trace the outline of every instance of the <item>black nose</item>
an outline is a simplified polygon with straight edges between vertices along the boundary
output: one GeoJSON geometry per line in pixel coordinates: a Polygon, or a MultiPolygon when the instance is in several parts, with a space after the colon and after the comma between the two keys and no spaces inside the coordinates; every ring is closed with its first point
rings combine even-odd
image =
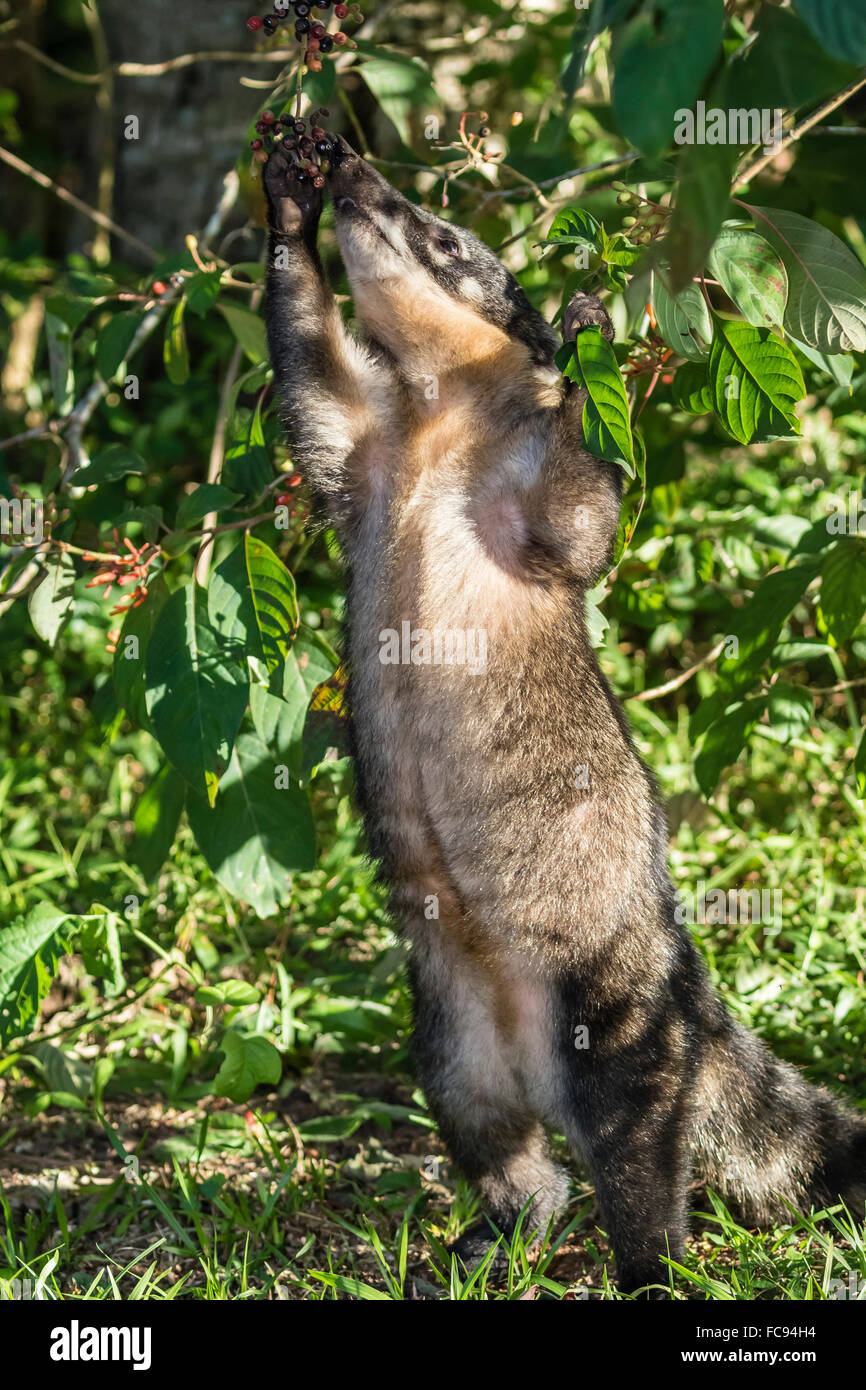
{"type": "Polygon", "coordinates": [[[342,135],[335,136],[335,139],[329,156],[332,169],[336,168],[347,159],[357,157],[355,152],[342,135]]]}

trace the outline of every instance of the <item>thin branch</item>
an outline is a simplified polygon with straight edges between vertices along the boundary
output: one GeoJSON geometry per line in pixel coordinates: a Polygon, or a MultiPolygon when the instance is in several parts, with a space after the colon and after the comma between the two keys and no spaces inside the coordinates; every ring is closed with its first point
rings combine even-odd
{"type": "Polygon", "coordinates": [[[706,656],[685,671],[664,684],[638,693],[626,698],[633,702],[646,702],[660,698],[678,689],[686,683],[699,671],[716,660],[723,650],[725,642],[723,637],[706,656]]]}
{"type": "Polygon", "coordinates": [[[747,184],[777,159],[780,154],[816,125],[828,114],[840,106],[866,84],[866,73],[830,99],[803,121],[792,129],[770,152],[759,159],[738,177],[732,187],[734,193],[747,184]]]}
{"type": "Polygon", "coordinates": [[[41,187],[53,193],[62,201],[73,207],[89,219],[127,243],[154,263],[159,259],[156,251],[133,234],[128,232],[110,217],[93,208],[43,173],[0,145],[0,160],[41,187]]]}

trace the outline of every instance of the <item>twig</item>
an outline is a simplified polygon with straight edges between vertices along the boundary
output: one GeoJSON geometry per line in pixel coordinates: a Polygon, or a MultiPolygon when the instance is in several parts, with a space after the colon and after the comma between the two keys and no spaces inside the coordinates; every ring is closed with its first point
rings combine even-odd
{"type": "Polygon", "coordinates": [[[634,702],[646,702],[660,698],[678,689],[695,675],[699,671],[716,660],[723,650],[725,642],[723,637],[706,656],[685,671],[664,684],[638,693],[626,698],[634,702]]]}
{"type": "MultiPolygon", "coordinates": [[[[173,71],[181,70],[202,62],[271,64],[285,63],[294,56],[293,51],[286,49],[270,49],[261,53],[220,50],[195,52],[179,55],[159,63],[148,64],[132,62],[120,62],[112,64],[110,69],[113,74],[124,77],[157,76],[173,71]]],[[[102,73],[83,73],[61,64],[25,40],[13,38],[9,45],[26,54],[60,76],[72,81],[87,85],[98,85],[102,80],[102,73]]]]}
{"type": "Polygon", "coordinates": [[[62,201],[68,204],[101,227],[105,229],[130,245],[153,262],[158,260],[157,252],[151,247],[115,222],[111,217],[93,208],[43,173],[5,148],[0,145],[0,160],[41,187],[53,193],[62,201]]]}
{"type": "MultiPolygon", "coordinates": [[[[100,81],[96,94],[99,134],[99,167],[97,200],[100,213],[109,218],[112,211],[115,176],[115,145],[112,128],[112,113],[114,98],[114,83],[109,50],[97,5],[94,0],[94,4],[83,6],[83,17],[91,36],[94,52],[99,68],[100,81]]],[[[111,255],[109,235],[102,226],[93,241],[93,258],[98,265],[107,265],[111,255]]]]}
{"type": "Polygon", "coordinates": [[[774,161],[781,153],[824,118],[829,113],[841,105],[866,84],[866,75],[863,75],[831,98],[797,126],[792,129],[769,153],[763,156],[738,176],[732,187],[732,193],[737,191],[752,180],[774,161]]]}

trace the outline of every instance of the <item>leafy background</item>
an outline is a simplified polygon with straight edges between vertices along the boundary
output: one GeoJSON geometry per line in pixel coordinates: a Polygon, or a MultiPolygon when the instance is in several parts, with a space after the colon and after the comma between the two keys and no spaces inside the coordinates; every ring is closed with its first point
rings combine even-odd
{"type": "MultiPolygon", "coordinates": [[[[45,502],[45,545],[0,547],[0,1005],[4,1212],[0,1292],[28,1278],[47,1296],[330,1298],[617,1296],[607,1282],[608,1244],[580,1172],[567,1221],[534,1257],[517,1237],[509,1282],[494,1287],[453,1267],[443,1247],[472,1215],[473,1197],[446,1160],[406,1067],[409,1020],[400,947],[390,934],[352,803],[338,651],[343,592],[337,542],[318,522],[279,431],[261,320],[263,206],[247,144],[262,108],[282,109],[294,93],[294,52],[255,45],[234,2],[200,25],[201,8],[31,3],[0,7],[0,149],[8,214],[0,231],[3,373],[0,494],[45,502]]],[[[866,386],[866,208],[856,172],[866,129],[866,26],[858,3],[726,4],[712,0],[597,0],[588,7],[473,3],[379,5],[358,31],[359,47],[305,82],[314,103],[406,193],[479,232],[553,321],[576,288],[602,292],[618,331],[613,350],[593,331],[560,355],[561,369],[588,387],[585,430],[595,452],[621,461],[629,480],[614,568],[587,600],[600,659],[669,804],[672,870],[681,887],[777,889],[784,907],[777,923],[697,923],[693,930],[728,1005],[783,1055],[856,1100],[864,1088],[866,535],[858,531],[866,386]],[[709,108],[783,109],[784,148],[674,143],[675,112],[702,99],[709,108]],[[483,148],[457,139],[461,112],[484,110],[492,133],[483,148]]],[[[866,1261],[857,1215],[765,1233],[744,1230],[713,1194],[694,1193],[699,1219],[684,1268],[670,1271],[672,1296],[821,1298],[866,1261]]],[[[321,242],[337,291],[346,291],[327,212],[321,242]]]]}

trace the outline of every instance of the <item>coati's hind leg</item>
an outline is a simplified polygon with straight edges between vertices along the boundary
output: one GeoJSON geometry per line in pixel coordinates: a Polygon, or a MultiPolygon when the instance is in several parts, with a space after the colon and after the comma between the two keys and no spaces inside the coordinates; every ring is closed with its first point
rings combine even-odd
{"type": "Polygon", "coordinates": [[[675,1001],[670,997],[641,1002],[626,983],[621,997],[611,998],[610,985],[602,992],[571,979],[559,985],[558,1063],[565,1093],[563,1127],[590,1171],[616,1261],[618,1286],[625,1292],[669,1282],[662,1256],[680,1257],[686,1232],[693,1065],[688,1032],[675,1001]],[[606,995],[608,1004],[597,1002],[606,995]]]}
{"type": "Polygon", "coordinates": [[[481,1198],[483,1217],[458,1239],[454,1249],[469,1268],[485,1255],[501,1233],[505,1239],[492,1265],[493,1273],[501,1272],[507,1258],[507,1246],[523,1207],[528,1208],[521,1230],[527,1240],[532,1232],[543,1233],[553,1213],[567,1200],[568,1178],[550,1159],[543,1129],[516,1066],[490,971],[475,963],[450,936],[448,925],[441,922],[424,922],[424,930],[415,935],[409,975],[414,1001],[413,1049],[416,1072],[449,1153],[481,1198]]]}

